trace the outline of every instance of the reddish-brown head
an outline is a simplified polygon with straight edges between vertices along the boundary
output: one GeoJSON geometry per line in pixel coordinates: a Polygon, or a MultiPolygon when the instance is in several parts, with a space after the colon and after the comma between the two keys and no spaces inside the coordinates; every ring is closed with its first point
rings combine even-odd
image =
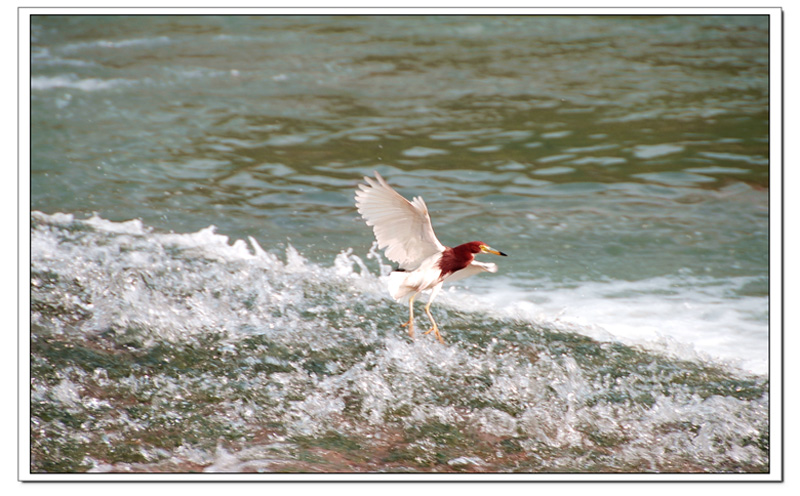
{"type": "Polygon", "coordinates": [[[462,246],[464,250],[469,250],[470,253],[484,253],[493,254],[501,256],[507,256],[506,254],[499,251],[493,249],[486,244],[480,241],[474,241],[472,242],[466,243],[455,248],[456,249],[462,248],[462,246]]]}
{"type": "Polygon", "coordinates": [[[439,264],[441,271],[441,277],[445,277],[450,274],[467,267],[474,259],[474,255],[480,253],[490,253],[503,256],[507,256],[504,253],[494,250],[484,243],[480,241],[473,241],[456,246],[453,248],[447,248],[442,254],[439,264]]]}
{"type": "Polygon", "coordinates": [[[480,241],[473,241],[471,242],[465,243],[454,248],[455,249],[460,249],[466,252],[474,254],[482,252],[482,247],[487,245],[480,241]]]}

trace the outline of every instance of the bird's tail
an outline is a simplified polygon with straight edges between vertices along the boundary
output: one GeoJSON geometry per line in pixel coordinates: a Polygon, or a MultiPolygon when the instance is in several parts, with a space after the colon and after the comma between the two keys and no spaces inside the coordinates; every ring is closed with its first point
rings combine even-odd
{"type": "Polygon", "coordinates": [[[415,291],[413,288],[405,284],[409,274],[408,272],[400,271],[394,271],[389,276],[388,287],[390,295],[397,301],[401,301],[415,291]]]}

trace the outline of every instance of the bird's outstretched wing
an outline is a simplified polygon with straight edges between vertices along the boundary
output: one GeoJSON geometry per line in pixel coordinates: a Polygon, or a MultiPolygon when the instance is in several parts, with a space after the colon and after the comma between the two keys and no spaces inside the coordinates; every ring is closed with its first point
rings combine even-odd
{"type": "Polygon", "coordinates": [[[397,262],[402,269],[414,270],[426,258],[445,249],[435,236],[427,208],[421,197],[416,197],[410,202],[394,190],[376,171],[375,178],[365,177],[366,184],[360,184],[355,197],[357,209],[368,225],[372,227],[380,249],[386,249],[385,254],[391,260],[397,262]]]}
{"type": "Polygon", "coordinates": [[[450,274],[443,280],[446,282],[451,283],[479,273],[488,272],[493,273],[497,272],[497,265],[493,263],[486,263],[473,260],[467,267],[450,274]]]}

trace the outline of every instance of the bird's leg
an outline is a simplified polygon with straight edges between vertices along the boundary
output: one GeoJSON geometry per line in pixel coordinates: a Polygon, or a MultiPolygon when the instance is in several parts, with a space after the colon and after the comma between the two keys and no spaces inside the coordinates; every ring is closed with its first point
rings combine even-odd
{"type": "Polygon", "coordinates": [[[414,316],[413,305],[414,299],[418,293],[414,293],[410,298],[409,303],[409,320],[405,323],[400,326],[404,327],[408,326],[409,334],[412,339],[414,338],[414,316]]]}
{"type": "Polygon", "coordinates": [[[430,334],[432,331],[440,343],[444,344],[444,341],[442,337],[439,332],[438,327],[434,319],[430,310],[431,305],[434,299],[437,295],[442,286],[442,283],[440,283],[434,287],[428,302],[425,307],[425,311],[429,318],[433,326],[425,334],[430,334]]]}
{"type": "Polygon", "coordinates": [[[432,328],[425,332],[426,335],[433,332],[436,337],[440,343],[444,344],[444,341],[442,337],[439,332],[438,327],[430,311],[430,303],[425,306],[425,310],[432,324],[432,328]]]}

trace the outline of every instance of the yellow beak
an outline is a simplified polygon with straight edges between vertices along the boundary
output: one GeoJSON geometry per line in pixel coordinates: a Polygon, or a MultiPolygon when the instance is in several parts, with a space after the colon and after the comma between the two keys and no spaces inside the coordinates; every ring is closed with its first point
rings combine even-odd
{"type": "Polygon", "coordinates": [[[481,245],[481,252],[483,253],[487,253],[502,256],[507,256],[505,253],[495,250],[490,247],[486,245],[481,245]]]}

